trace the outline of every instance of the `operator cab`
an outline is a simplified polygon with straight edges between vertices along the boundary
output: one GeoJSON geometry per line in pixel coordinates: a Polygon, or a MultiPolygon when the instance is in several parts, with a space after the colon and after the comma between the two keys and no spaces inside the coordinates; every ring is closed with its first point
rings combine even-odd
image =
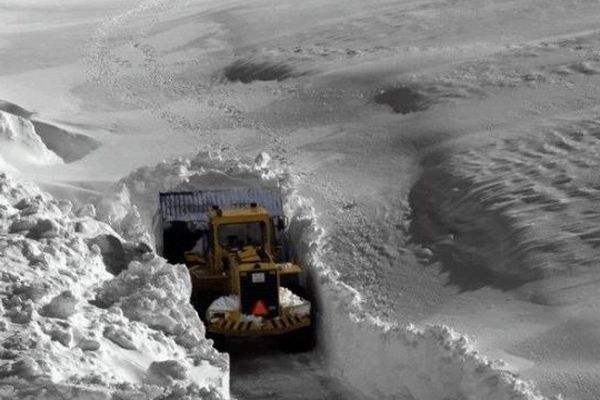
{"type": "Polygon", "coordinates": [[[268,259],[272,253],[273,245],[272,247],[273,236],[271,224],[271,218],[267,210],[254,204],[249,207],[245,207],[233,209],[223,209],[214,208],[209,215],[210,227],[209,235],[211,235],[216,244],[214,256],[223,262],[223,269],[227,270],[229,266],[229,257],[240,252],[249,251],[253,251],[262,259],[268,259]]]}

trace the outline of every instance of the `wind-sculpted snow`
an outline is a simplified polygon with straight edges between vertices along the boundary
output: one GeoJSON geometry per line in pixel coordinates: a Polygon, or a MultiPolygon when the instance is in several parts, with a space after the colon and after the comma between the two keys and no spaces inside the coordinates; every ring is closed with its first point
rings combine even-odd
{"type": "Polygon", "coordinates": [[[187,300],[190,294],[190,281],[183,267],[170,266],[150,252],[139,255],[129,269],[114,277],[103,262],[100,247],[92,240],[101,234],[120,238],[109,226],[94,219],[89,206],[74,211],[71,202],[55,200],[32,185],[18,182],[4,174],[0,174],[0,281],[2,316],[0,320],[0,398],[64,399],[87,398],[151,399],[164,398],[228,398],[228,357],[216,352],[205,338],[203,326],[187,300]]]}
{"type": "MultiPolygon", "coordinates": [[[[587,281],[583,274],[596,273],[592,268],[596,263],[600,241],[600,212],[592,206],[600,199],[600,187],[596,172],[600,163],[596,149],[600,141],[600,125],[596,117],[573,121],[560,121],[532,130],[529,135],[515,139],[493,140],[476,150],[458,151],[439,167],[427,169],[413,189],[411,197],[414,212],[413,231],[415,238],[433,249],[450,272],[450,278],[463,287],[471,289],[489,284],[503,288],[513,288],[529,282],[549,278],[556,280],[567,277],[587,281]]],[[[543,303],[570,301],[537,289],[530,293],[532,301],[543,303]]]]}
{"type": "Polygon", "coordinates": [[[34,127],[30,121],[15,115],[0,111],[0,156],[10,165],[17,168],[24,164],[40,164],[42,165],[62,163],[62,159],[53,152],[49,150],[36,132],[34,127]]]}
{"type": "Polygon", "coordinates": [[[35,128],[36,132],[48,148],[59,156],[67,163],[73,162],[79,160],[100,147],[100,142],[84,134],[79,134],[46,122],[35,119],[30,120],[35,128]]]}
{"type": "Polygon", "coordinates": [[[18,171],[20,167],[25,167],[29,165],[47,165],[69,163],[80,159],[100,146],[99,142],[85,135],[72,132],[43,121],[28,118],[31,114],[13,104],[0,101],[0,170],[10,171],[14,173],[18,171]],[[2,106],[7,104],[11,105],[3,108],[9,111],[4,111],[2,106]]]}
{"type": "Polygon", "coordinates": [[[153,213],[157,208],[157,195],[159,190],[198,188],[204,185],[256,184],[271,185],[278,183],[282,189],[286,202],[286,213],[290,219],[289,233],[303,264],[309,268],[309,277],[316,301],[319,352],[323,355],[332,374],[340,378],[367,398],[388,399],[437,399],[462,398],[485,399],[518,399],[539,400],[544,399],[531,384],[520,380],[513,374],[503,369],[503,363],[490,361],[476,352],[466,338],[444,326],[429,326],[421,328],[378,319],[363,309],[360,292],[339,280],[337,272],[323,263],[325,231],[318,226],[318,216],[309,199],[303,197],[295,190],[296,178],[261,160],[254,163],[241,160],[224,161],[203,152],[192,160],[181,159],[138,170],[122,180],[121,184],[130,194],[131,205],[141,208],[149,206],[152,211],[140,219],[142,223],[150,221],[153,213]]]}

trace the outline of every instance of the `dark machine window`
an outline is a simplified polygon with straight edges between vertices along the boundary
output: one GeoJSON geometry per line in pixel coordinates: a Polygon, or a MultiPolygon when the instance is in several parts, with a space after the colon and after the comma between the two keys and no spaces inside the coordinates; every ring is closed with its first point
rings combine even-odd
{"type": "Polygon", "coordinates": [[[220,246],[228,248],[236,248],[240,249],[248,245],[259,246],[263,246],[264,228],[264,223],[260,222],[254,222],[250,223],[230,224],[218,225],[218,239],[220,246]]]}

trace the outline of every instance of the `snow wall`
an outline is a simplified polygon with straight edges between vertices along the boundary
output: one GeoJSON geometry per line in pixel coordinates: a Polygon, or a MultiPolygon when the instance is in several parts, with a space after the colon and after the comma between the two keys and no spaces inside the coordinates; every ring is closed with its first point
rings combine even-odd
{"type": "Polygon", "coordinates": [[[16,181],[4,173],[0,174],[0,399],[57,399],[229,399],[229,356],[217,352],[206,338],[203,324],[189,302],[191,286],[186,267],[169,265],[141,243],[127,241],[106,224],[97,220],[95,208],[89,203],[75,210],[71,202],[54,199],[31,184],[16,181]]]}
{"type": "Polygon", "coordinates": [[[362,308],[360,292],[338,280],[337,272],[322,262],[324,236],[326,232],[318,225],[318,216],[310,200],[299,195],[295,189],[295,178],[284,170],[269,165],[270,157],[263,152],[254,163],[237,160],[225,160],[217,153],[201,153],[192,160],[181,159],[139,169],[121,181],[117,198],[103,201],[98,207],[104,218],[130,239],[141,238],[152,241],[151,234],[130,229],[143,224],[149,228],[158,207],[158,191],[192,189],[204,186],[253,185],[281,186],[286,204],[286,213],[290,219],[290,234],[303,264],[308,267],[318,311],[317,323],[319,348],[331,372],[368,398],[379,399],[486,399],[490,400],[515,399],[541,400],[545,398],[529,383],[523,381],[504,369],[502,362],[490,361],[476,352],[466,338],[445,326],[407,326],[375,318],[362,308]]]}

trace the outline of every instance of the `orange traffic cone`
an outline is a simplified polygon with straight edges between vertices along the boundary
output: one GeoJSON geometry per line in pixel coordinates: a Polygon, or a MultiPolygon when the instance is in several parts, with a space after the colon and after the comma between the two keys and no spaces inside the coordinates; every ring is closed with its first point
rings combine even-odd
{"type": "Polygon", "coordinates": [[[258,300],[260,301],[257,301],[252,311],[252,314],[256,316],[263,316],[269,313],[265,305],[262,300],[258,300]]]}

